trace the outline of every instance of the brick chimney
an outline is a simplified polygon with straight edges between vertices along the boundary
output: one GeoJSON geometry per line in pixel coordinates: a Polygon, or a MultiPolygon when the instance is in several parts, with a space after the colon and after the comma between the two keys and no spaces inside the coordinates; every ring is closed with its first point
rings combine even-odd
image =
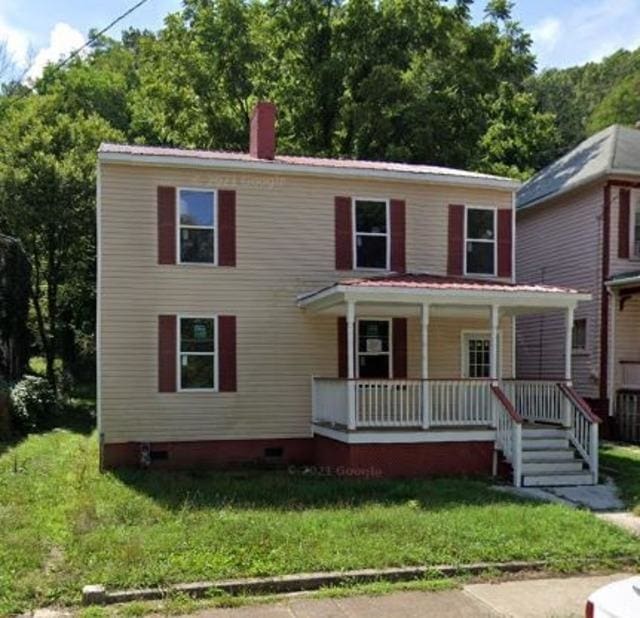
{"type": "Polygon", "coordinates": [[[250,155],[253,157],[272,160],[275,156],[276,146],[276,132],[275,125],[277,113],[277,108],[273,103],[265,101],[260,101],[255,107],[252,115],[250,127],[250,155]]]}

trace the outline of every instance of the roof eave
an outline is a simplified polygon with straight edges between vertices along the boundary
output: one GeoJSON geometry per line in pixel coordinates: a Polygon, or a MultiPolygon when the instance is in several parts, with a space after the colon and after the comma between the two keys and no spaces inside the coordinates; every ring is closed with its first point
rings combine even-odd
{"type": "Polygon", "coordinates": [[[216,169],[228,171],[251,171],[275,174],[304,175],[323,177],[350,178],[363,178],[381,180],[424,182],[451,185],[499,189],[509,191],[515,191],[521,186],[520,182],[505,178],[484,178],[432,173],[404,172],[385,170],[369,170],[354,168],[341,168],[328,166],[289,164],[272,161],[267,162],[226,159],[210,159],[173,155],[148,155],[99,151],[98,158],[101,163],[125,163],[129,165],[216,169]]]}

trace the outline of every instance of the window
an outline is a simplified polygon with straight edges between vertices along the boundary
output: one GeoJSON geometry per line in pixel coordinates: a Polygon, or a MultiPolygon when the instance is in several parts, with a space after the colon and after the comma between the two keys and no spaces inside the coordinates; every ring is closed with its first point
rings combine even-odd
{"type": "Polygon", "coordinates": [[[354,199],[355,263],[356,269],[379,269],[388,270],[389,252],[388,211],[388,202],[372,200],[354,199]]]}
{"type": "Polygon", "coordinates": [[[494,276],[496,260],[496,210],[492,208],[467,208],[465,227],[466,232],[465,245],[465,274],[487,275],[494,276]]]}
{"type": "Polygon", "coordinates": [[[635,202],[632,217],[632,256],[636,258],[640,258],[640,192],[635,192],[635,202]]]}
{"type": "Polygon", "coordinates": [[[587,318],[582,318],[578,319],[575,319],[573,324],[572,339],[572,349],[575,351],[582,351],[586,350],[587,322],[587,318]]]}
{"type": "Polygon", "coordinates": [[[179,324],[179,364],[180,390],[213,390],[217,389],[216,378],[216,372],[217,320],[213,317],[181,317],[179,324]]]}
{"type": "Polygon", "coordinates": [[[390,378],[390,342],[391,320],[358,320],[358,346],[357,350],[358,362],[358,378],[390,378]]]}
{"type": "MultiPolygon", "coordinates": [[[[462,337],[463,343],[463,369],[462,373],[465,378],[491,378],[491,338],[490,333],[480,332],[465,332],[462,337]]],[[[498,333],[498,375],[500,376],[501,368],[501,363],[500,352],[501,348],[500,341],[500,336],[498,333]]]]}
{"type": "Polygon", "coordinates": [[[198,263],[215,264],[216,248],[216,191],[208,190],[180,189],[178,194],[179,208],[179,254],[181,263],[198,263]]]}

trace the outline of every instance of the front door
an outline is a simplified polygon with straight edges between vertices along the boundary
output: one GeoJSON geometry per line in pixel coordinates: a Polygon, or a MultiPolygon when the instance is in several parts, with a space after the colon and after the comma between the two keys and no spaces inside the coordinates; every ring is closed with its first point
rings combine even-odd
{"type": "MultiPolygon", "coordinates": [[[[464,333],[463,338],[463,348],[462,373],[464,378],[489,378],[491,375],[490,369],[491,355],[491,338],[489,333],[464,333]]],[[[498,377],[500,374],[500,354],[498,354],[498,377]]],[[[500,338],[498,338],[498,348],[500,351],[500,338]]]]}
{"type": "Polygon", "coordinates": [[[374,320],[366,319],[359,319],[357,323],[357,378],[391,378],[391,319],[374,320]]]}

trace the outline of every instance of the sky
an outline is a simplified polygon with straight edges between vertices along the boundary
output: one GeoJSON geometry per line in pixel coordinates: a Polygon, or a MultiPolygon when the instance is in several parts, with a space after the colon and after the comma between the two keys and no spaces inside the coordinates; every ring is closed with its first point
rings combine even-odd
{"type": "MultiPolygon", "coordinates": [[[[565,67],[598,60],[621,48],[634,49],[640,45],[640,0],[515,0],[514,15],[532,36],[534,50],[538,58],[538,68],[565,67]]],[[[18,64],[31,66],[28,77],[33,78],[38,76],[47,62],[57,61],[83,44],[90,28],[102,28],[137,2],[137,0],[0,0],[0,41],[5,40],[14,59],[18,64]]],[[[180,8],[181,0],[150,0],[110,32],[113,37],[129,26],[152,29],[161,28],[165,15],[180,8]]],[[[482,20],[486,0],[475,0],[473,11],[475,20],[482,20]]]]}

